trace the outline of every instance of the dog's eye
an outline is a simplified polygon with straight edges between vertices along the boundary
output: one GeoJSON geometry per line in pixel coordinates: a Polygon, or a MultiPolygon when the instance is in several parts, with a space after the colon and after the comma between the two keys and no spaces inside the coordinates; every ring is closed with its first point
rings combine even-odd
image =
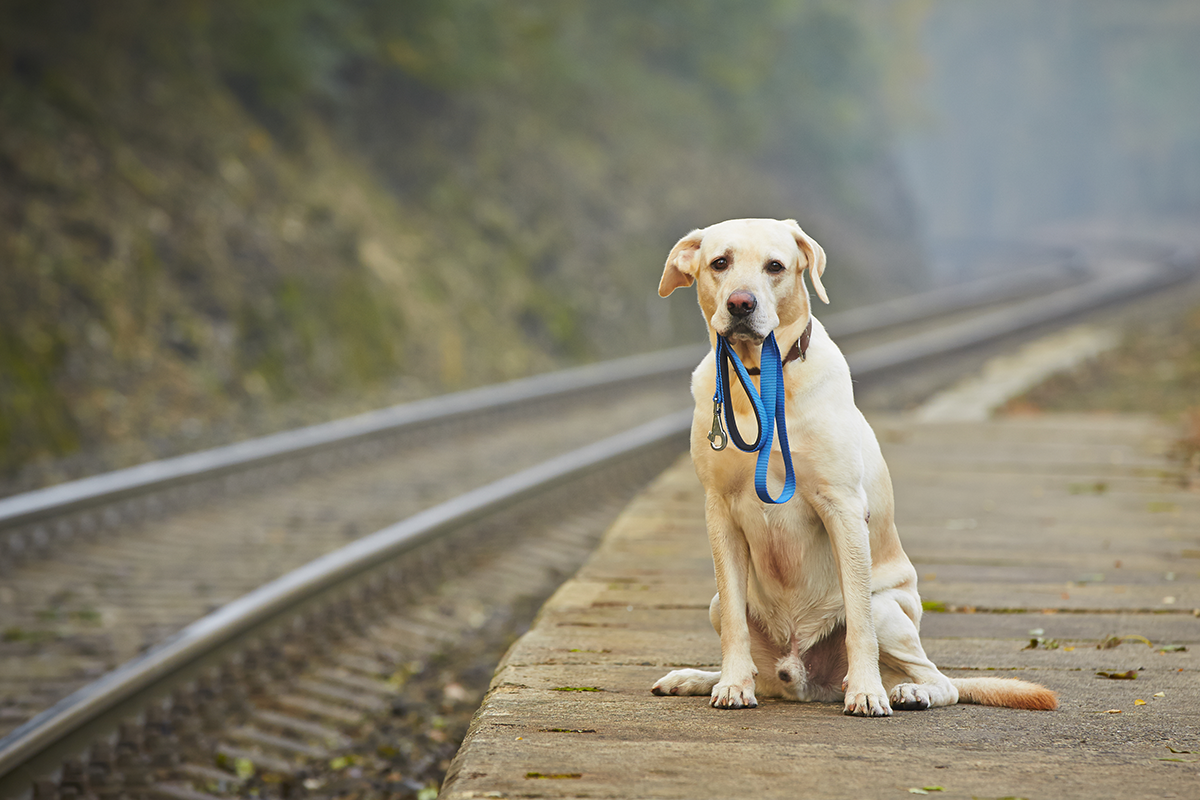
{"type": "Polygon", "coordinates": [[[773,274],[777,274],[784,271],[784,265],[780,262],[776,260],[769,262],[766,266],[766,272],[773,274]]]}
{"type": "Polygon", "coordinates": [[[716,271],[724,271],[729,265],[728,259],[724,257],[719,257],[710,263],[711,268],[716,271]]]}

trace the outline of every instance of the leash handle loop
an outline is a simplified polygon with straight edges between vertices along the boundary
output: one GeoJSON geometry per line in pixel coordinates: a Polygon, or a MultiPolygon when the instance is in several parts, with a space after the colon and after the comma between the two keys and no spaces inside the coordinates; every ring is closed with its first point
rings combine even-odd
{"type": "Polygon", "coordinates": [[[745,452],[757,452],[762,444],[763,421],[767,413],[762,400],[756,390],[746,369],[731,346],[723,337],[719,337],[717,345],[717,383],[714,401],[723,407],[725,426],[735,446],[745,452]],[[756,419],[756,437],[753,443],[747,444],[738,429],[732,405],[728,367],[731,361],[740,383],[751,402],[756,419]]]}
{"type": "Polygon", "coordinates": [[[715,441],[722,409],[730,437],[739,449],[745,452],[758,452],[755,474],[755,489],[758,496],[765,504],[784,504],[794,496],[796,483],[787,432],[785,409],[786,393],[783,385],[782,360],[774,333],[770,333],[763,343],[760,370],[761,395],[755,389],[748,373],[735,352],[724,337],[718,337],[716,351],[716,384],[714,398],[714,430],[708,435],[714,449],[724,449],[725,441],[718,447],[715,441]],[[730,361],[733,365],[743,389],[751,401],[758,427],[757,436],[753,444],[746,444],[737,427],[730,398],[730,386],[727,365],[730,361]],[[766,482],[770,458],[770,453],[776,427],[779,431],[781,449],[785,467],[785,483],[779,499],[771,498],[766,482]]]}

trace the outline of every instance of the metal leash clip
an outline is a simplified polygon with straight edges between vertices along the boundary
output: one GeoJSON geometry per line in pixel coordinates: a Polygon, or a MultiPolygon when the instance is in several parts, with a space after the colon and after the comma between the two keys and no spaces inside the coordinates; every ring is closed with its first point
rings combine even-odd
{"type": "Polygon", "coordinates": [[[722,402],[714,400],[713,425],[707,437],[713,449],[717,451],[725,449],[728,443],[728,437],[724,430],[721,419],[722,413],[722,402]],[[717,442],[718,438],[720,441],[719,445],[717,442]]]}

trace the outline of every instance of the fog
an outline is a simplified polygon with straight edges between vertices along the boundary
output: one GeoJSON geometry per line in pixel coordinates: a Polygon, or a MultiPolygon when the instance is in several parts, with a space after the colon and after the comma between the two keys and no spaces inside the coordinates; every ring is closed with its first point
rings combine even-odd
{"type": "Polygon", "coordinates": [[[923,72],[912,85],[913,115],[899,145],[905,178],[912,193],[924,242],[936,274],[970,274],[974,257],[982,250],[1041,240],[1070,228],[1137,234],[1151,228],[1194,228],[1200,212],[1200,4],[1189,0],[1016,0],[940,0],[931,4],[921,23],[919,47],[923,72]]]}

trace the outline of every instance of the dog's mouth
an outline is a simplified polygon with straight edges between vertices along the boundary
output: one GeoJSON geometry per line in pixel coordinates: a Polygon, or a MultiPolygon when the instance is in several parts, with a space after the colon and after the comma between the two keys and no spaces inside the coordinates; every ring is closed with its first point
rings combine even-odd
{"type": "Polygon", "coordinates": [[[730,341],[747,342],[754,344],[760,344],[765,340],[765,335],[758,332],[751,324],[748,320],[735,320],[731,324],[725,331],[719,331],[720,335],[724,338],[730,341]]]}

